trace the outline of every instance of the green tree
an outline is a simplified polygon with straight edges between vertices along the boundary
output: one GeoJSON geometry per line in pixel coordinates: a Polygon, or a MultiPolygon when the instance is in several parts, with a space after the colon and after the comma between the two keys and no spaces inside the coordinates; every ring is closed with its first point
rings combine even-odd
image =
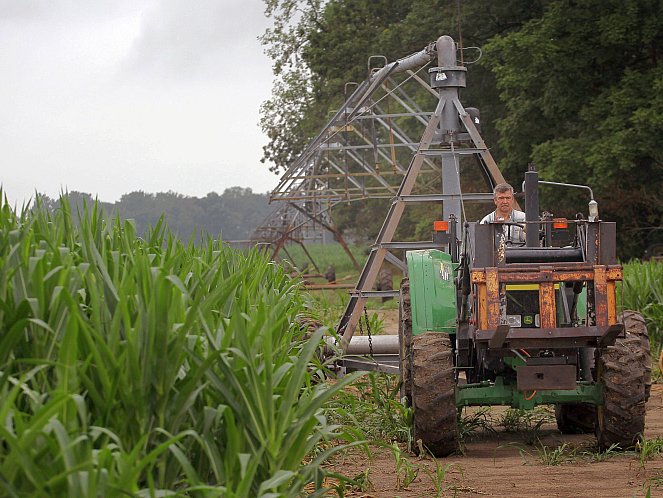
{"type": "MultiPolygon", "coordinates": [[[[541,18],[531,20],[518,31],[494,37],[488,45],[484,62],[494,73],[507,112],[497,120],[504,155],[502,167],[511,178],[521,175],[529,161],[534,160],[543,178],[594,186],[602,211],[602,218],[618,221],[618,245],[620,257],[627,258],[641,255],[647,245],[655,240],[644,236],[662,225],[663,204],[658,195],[663,186],[662,156],[657,143],[663,131],[663,95],[663,71],[658,64],[658,56],[663,38],[663,4],[657,0],[600,1],[596,0],[573,1],[559,0],[549,4],[541,18]]],[[[556,204],[562,210],[578,198],[571,195],[560,198],[557,190],[556,204]]]]}

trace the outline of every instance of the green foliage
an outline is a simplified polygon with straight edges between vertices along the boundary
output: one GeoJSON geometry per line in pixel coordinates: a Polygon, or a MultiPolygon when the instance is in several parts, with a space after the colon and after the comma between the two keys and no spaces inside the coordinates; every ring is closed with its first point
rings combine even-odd
{"type": "Polygon", "coordinates": [[[569,450],[567,443],[563,443],[562,445],[555,448],[549,448],[548,446],[541,444],[535,448],[540,462],[544,465],[556,466],[566,462],[573,458],[574,452],[569,450]]]}
{"type": "MultiPolygon", "coordinates": [[[[560,0],[549,2],[540,18],[533,19],[517,31],[493,37],[487,45],[483,63],[494,72],[507,112],[496,121],[501,137],[500,144],[505,154],[501,164],[506,176],[519,178],[533,159],[545,179],[592,185],[604,218],[618,222],[618,252],[623,257],[637,257],[662,234],[650,231],[661,226],[663,206],[658,193],[663,185],[662,158],[658,141],[663,130],[661,116],[663,98],[658,90],[663,84],[663,75],[658,60],[663,31],[660,1],[648,0],[567,2],[560,0]]],[[[571,209],[577,199],[556,197],[556,215],[571,209]]]]}
{"type": "MultiPolygon", "coordinates": [[[[272,98],[263,105],[261,126],[271,141],[264,149],[264,159],[274,161],[276,170],[286,169],[307,143],[327,121],[330,113],[346,98],[347,82],[362,82],[368,75],[368,57],[376,55],[384,56],[392,61],[418,51],[443,34],[458,34],[458,26],[462,25],[464,46],[482,46],[491,36],[515,30],[529,19],[540,15],[547,1],[515,0],[488,3],[478,0],[465,0],[460,8],[453,2],[418,0],[407,2],[391,0],[334,0],[325,2],[302,0],[265,0],[266,13],[275,23],[261,39],[269,56],[274,60],[274,72],[277,79],[272,92],[272,98]]],[[[499,101],[492,74],[479,64],[469,67],[468,79],[474,83],[465,91],[468,101],[482,109],[485,123],[489,123],[503,112],[503,104],[499,101]]],[[[489,143],[497,145],[490,132],[487,136],[489,143]]],[[[463,53],[465,59],[472,58],[463,53]]]]}
{"type": "Polygon", "coordinates": [[[454,492],[453,496],[457,495],[458,488],[453,485],[445,482],[451,469],[458,469],[462,477],[463,469],[458,463],[451,463],[444,465],[438,459],[434,458],[433,462],[435,469],[431,471],[427,467],[423,467],[424,471],[430,478],[435,490],[435,498],[442,498],[445,494],[447,490],[453,490],[454,492]]]}
{"type": "Polygon", "coordinates": [[[282,270],[254,252],[242,254],[210,240],[201,246],[180,243],[161,221],[140,239],[133,223],[116,218],[109,222],[97,205],[83,207],[77,220],[72,215],[69,203],[63,200],[52,214],[40,204],[17,215],[6,202],[0,209],[0,413],[1,420],[0,488],[6,496],[154,496],[158,495],[250,497],[265,496],[299,496],[307,482],[321,486],[320,464],[341,446],[319,449],[323,440],[351,438],[328,422],[323,409],[328,400],[355,377],[328,386],[321,382],[322,371],[311,363],[321,339],[321,329],[306,342],[295,318],[304,303],[298,288],[282,270]]]}
{"type": "Polygon", "coordinates": [[[483,432],[495,433],[496,432],[493,426],[493,419],[490,406],[474,408],[471,409],[465,408],[458,422],[458,426],[460,437],[463,439],[471,438],[483,432]]]}
{"type": "Polygon", "coordinates": [[[534,445],[538,442],[541,428],[544,424],[553,423],[555,422],[554,414],[549,406],[544,405],[540,405],[531,410],[509,408],[502,414],[497,423],[504,428],[505,432],[522,432],[526,437],[526,443],[530,445],[534,445]]]}
{"type": "Polygon", "coordinates": [[[636,449],[639,454],[640,464],[644,467],[647,461],[663,454],[663,437],[659,437],[652,439],[643,438],[636,444],[636,449]]]}
{"type": "Polygon", "coordinates": [[[379,441],[400,441],[411,445],[410,430],[412,413],[410,408],[403,406],[398,398],[400,386],[397,377],[371,372],[357,380],[347,389],[338,393],[330,405],[330,416],[335,422],[359,431],[357,438],[379,441]]]}
{"type": "Polygon", "coordinates": [[[389,446],[395,459],[396,481],[396,490],[406,490],[417,477],[420,470],[418,466],[414,465],[407,456],[404,456],[402,451],[397,444],[393,443],[389,446]]]}
{"type": "Polygon", "coordinates": [[[659,262],[645,262],[633,261],[624,265],[624,278],[622,287],[623,303],[623,308],[640,312],[645,319],[647,326],[653,358],[660,351],[663,338],[663,264],[659,262]]]}
{"type": "Polygon", "coordinates": [[[536,460],[543,465],[552,466],[557,466],[574,461],[576,458],[576,449],[565,443],[557,447],[551,448],[537,440],[533,452],[517,445],[519,453],[524,462],[528,463],[532,460],[536,460]]]}
{"type": "Polygon", "coordinates": [[[624,453],[621,449],[617,443],[613,443],[610,447],[603,451],[596,449],[592,451],[588,450],[583,451],[580,455],[584,458],[594,462],[600,462],[605,461],[616,456],[624,455],[624,453]]]}

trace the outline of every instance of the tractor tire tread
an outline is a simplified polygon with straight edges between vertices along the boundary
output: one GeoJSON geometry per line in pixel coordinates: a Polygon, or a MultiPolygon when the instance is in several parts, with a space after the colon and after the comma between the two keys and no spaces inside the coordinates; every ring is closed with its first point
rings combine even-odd
{"type": "Polygon", "coordinates": [[[638,312],[630,310],[625,310],[618,315],[618,322],[623,323],[627,332],[638,337],[641,344],[641,350],[645,357],[643,364],[645,368],[645,401],[649,400],[652,382],[651,378],[652,362],[650,350],[650,342],[645,320],[642,314],[638,312]]]}
{"type": "Polygon", "coordinates": [[[648,343],[645,345],[638,334],[631,333],[627,327],[626,337],[617,339],[614,345],[601,350],[598,361],[599,382],[603,385],[604,404],[596,409],[595,430],[600,450],[605,450],[616,444],[623,450],[632,449],[644,432],[645,422],[645,388],[647,373],[646,361],[649,356],[648,343]]]}
{"type": "Polygon", "coordinates": [[[419,443],[436,457],[446,456],[459,451],[459,437],[457,423],[458,412],[455,401],[455,390],[456,386],[451,341],[449,335],[442,333],[429,332],[413,337],[411,350],[412,374],[413,434],[415,453],[419,448],[419,443]]]}

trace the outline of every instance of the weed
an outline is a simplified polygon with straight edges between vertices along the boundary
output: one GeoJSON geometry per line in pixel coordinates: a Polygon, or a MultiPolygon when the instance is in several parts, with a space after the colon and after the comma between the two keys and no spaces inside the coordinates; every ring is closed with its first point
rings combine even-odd
{"type": "Polygon", "coordinates": [[[502,426],[506,432],[517,432],[525,434],[526,438],[526,443],[531,446],[536,444],[539,439],[541,427],[546,424],[555,422],[554,414],[549,406],[538,406],[532,410],[528,410],[509,408],[498,421],[498,425],[502,426]]]}
{"type": "Polygon", "coordinates": [[[641,466],[645,466],[645,462],[663,453],[663,437],[658,437],[654,439],[649,439],[642,437],[636,445],[636,450],[639,454],[639,458],[641,466]]]}
{"type": "Polygon", "coordinates": [[[390,448],[395,459],[396,467],[396,488],[399,490],[404,490],[408,488],[417,477],[420,469],[415,465],[405,456],[404,456],[402,451],[397,444],[390,444],[390,448]]]}
{"type": "Polygon", "coordinates": [[[604,451],[599,451],[597,446],[594,450],[586,450],[581,453],[582,457],[595,462],[602,462],[619,455],[623,454],[620,447],[617,443],[613,443],[609,448],[604,451]]]}
{"type": "Polygon", "coordinates": [[[547,446],[538,441],[533,451],[527,449],[519,443],[508,443],[504,445],[500,445],[497,449],[515,447],[523,460],[525,466],[535,460],[544,465],[551,466],[557,466],[575,459],[577,450],[565,443],[560,446],[553,448],[547,446]]]}
{"type": "Polygon", "coordinates": [[[536,447],[536,451],[538,459],[543,465],[553,466],[557,466],[567,462],[575,458],[575,450],[568,446],[566,442],[556,448],[550,448],[546,445],[540,444],[536,447]]]}
{"type": "Polygon", "coordinates": [[[441,498],[448,489],[456,488],[450,484],[445,484],[447,477],[449,471],[454,468],[458,468],[463,477],[463,471],[461,466],[456,463],[450,463],[444,466],[440,464],[438,460],[434,458],[433,460],[435,467],[434,471],[430,470],[426,467],[423,468],[424,472],[429,476],[435,489],[435,498],[441,498]]]}
{"type": "Polygon", "coordinates": [[[339,474],[332,474],[338,479],[338,483],[331,488],[336,492],[336,493],[339,498],[344,498],[346,491],[355,492],[361,492],[363,493],[372,490],[374,487],[373,483],[370,478],[370,469],[366,468],[352,479],[339,474]]]}
{"type": "Polygon", "coordinates": [[[385,374],[372,372],[358,379],[345,390],[338,393],[329,406],[329,416],[337,423],[349,427],[360,428],[366,439],[396,441],[406,442],[411,447],[410,427],[412,418],[412,409],[401,404],[398,398],[399,388],[399,383],[397,378],[385,374]]]}
{"type": "Polygon", "coordinates": [[[649,478],[645,484],[642,486],[646,485],[650,493],[652,487],[659,488],[659,487],[663,487],[663,469],[659,469],[655,475],[649,478]]]}
{"type": "Polygon", "coordinates": [[[458,428],[461,439],[470,438],[481,432],[487,432],[494,433],[496,432],[493,426],[493,419],[491,413],[491,407],[487,406],[488,407],[481,407],[476,410],[469,413],[466,411],[461,416],[458,422],[458,428]]]}

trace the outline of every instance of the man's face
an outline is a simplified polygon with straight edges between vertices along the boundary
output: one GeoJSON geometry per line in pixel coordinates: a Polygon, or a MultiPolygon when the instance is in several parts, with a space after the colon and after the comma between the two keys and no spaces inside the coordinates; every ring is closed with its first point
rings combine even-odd
{"type": "Polygon", "coordinates": [[[508,192],[497,192],[494,198],[494,203],[495,201],[497,215],[500,217],[508,218],[512,210],[514,198],[512,192],[506,191],[508,192]]]}

